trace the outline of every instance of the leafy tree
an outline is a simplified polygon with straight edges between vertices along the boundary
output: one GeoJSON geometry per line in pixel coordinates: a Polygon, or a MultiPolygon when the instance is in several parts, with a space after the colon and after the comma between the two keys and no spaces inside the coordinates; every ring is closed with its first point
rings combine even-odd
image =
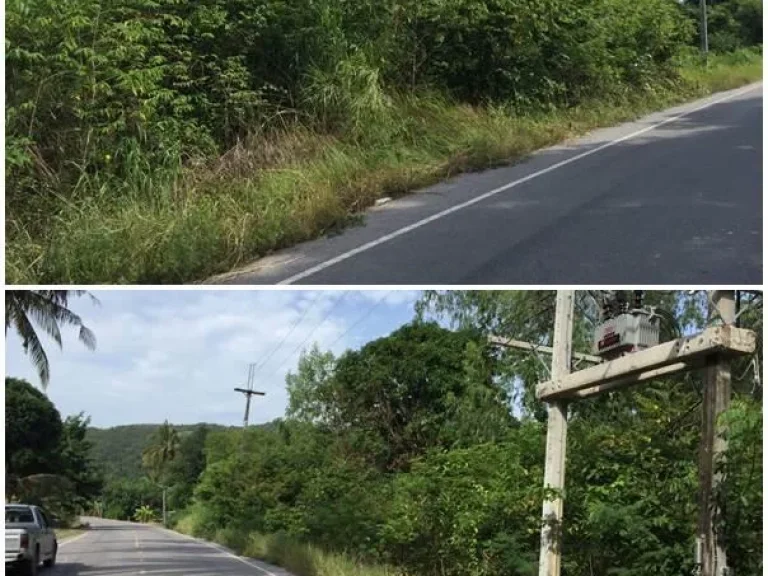
{"type": "Polygon", "coordinates": [[[5,382],[6,423],[5,432],[5,458],[6,474],[18,477],[24,477],[36,474],[59,472],[59,450],[63,429],[60,414],[51,401],[41,392],[24,380],[6,377],[5,382]]]}
{"type": "Polygon", "coordinates": [[[85,439],[88,420],[81,415],[69,417],[62,423],[58,410],[44,394],[25,381],[6,377],[6,492],[10,500],[20,500],[45,506],[65,521],[82,511],[101,490],[101,479],[90,458],[90,445],[85,439]]]}
{"type": "Polygon", "coordinates": [[[13,326],[21,339],[24,350],[30,357],[39,375],[43,388],[47,387],[50,377],[50,371],[47,356],[34,326],[36,324],[61,347],[62,343],[60,327],[68,325],[79,327],[79,339],[88,349],[95,350],[96,342],[94,334],[82,323],[82,319],[68,308],[69,299],[73,296],[80,296],[86,293],[82,291],[50,290],[6,290],[5,297],[5,324],[6,335],[9,327],[13,326]]]}
{"type": "Polygon", "coordinates": [[[543,438],[539,424],[529,423],[521,428],[504,443],[487,443],[449,451],[434,451],[416,460],[410,473],[397,476],[395,482],[393,507],[382,534],[387,544],[393,561],[419,574],[432,575],[445,574],[534,575],[542,490],[536,479],[543,475],[543,438]]]}
{"type": "Polygon", "coordinates": [[[763,417],[761,401],[747,396],[742,396],[736,400],[723,416],[723,423],[727,425],[729,445],[724,460],[718,463],[718,470],[724,474],[724,494],[720,496],[726,502],[724,519],[729,564],[736,574],[763,574],[763,513],[762,509],[763,497],[763,417]]]}
{"type": "Polygon", "coordinates": [[[84,509],[100,494],[104,480],[96,467],[91,456],[92,444],[87,438],[87,429],[91,419],[81,414],[67,417],[63,423],[62,435],[59,450],[62,474],[72,482],[75,497],[71,503],[74,508],[84,509]]]}
{"type": "Polygon", "coordinates": [[[169,466],[169,475],[168,482],[172,487],[170,495],[170,506],[177,509],[181,509],[187,506],[192,498],[194,488],[205,468],[205,447],[206,439],[210,431],[209,427],[205,425],[196,426],[191,432],[180,434],[180,441],[177,455],[171,462],[169,466]]]}
{"type": "MultiPolygon", "coordinates": [[[[758,45],[762,44],[762,2],[758,0],[709,0],[708,5],[708,34],[710,49],[715,51],[726,52],[735,50],[739,48],[758,45]]],[[[698,0],[686,0],[685,4],[690,17],[697,21],[700,8],[698,0]]]]}
{"type": "Polygon", "coordinates": [[[161,510],[162,500],[162,490],[158,485],[147,478],[126,480],[110,480],[105,484],[101,497],[102,504],[101,508],[105,517],[122,520],[131,520],[136,510],[143,506],[147,506],[154,510],[161,510]]]}
{"type": "Polygon", "coordinates": [[[374,464],[384,470],[406,469],[408,460],[432,446],[454,444],[459,441],[454,431],[460,420],[466,425],[474,418],[466,414],[486,410],[486,418],[474,421],[475,426],[482,424],[481,434],[488,438],[501,434],[510,421],[506,392],[493,381],[491,375],[493,361],[484,346],[477,347],[472,333],[445,330],[436,324],[418,322],[401,328],[388,337],[371,342],[358,351],[349,351],[340,357],[331,371],[327,365],[332,359],[314,352],[300,363],[299,374],[288,378],[292,411],[344,435],[352,451],[371,455],[374,464]]]}

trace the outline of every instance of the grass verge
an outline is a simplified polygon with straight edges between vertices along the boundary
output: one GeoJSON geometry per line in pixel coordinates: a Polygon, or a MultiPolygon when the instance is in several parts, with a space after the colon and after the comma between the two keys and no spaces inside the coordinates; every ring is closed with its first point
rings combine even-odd
{"type": "Polygon", "coordinates": [[[283,534],[266,535],[255,532],[243,532],[233,529],[219,529],[213,534],[202,534],[194,513],[181,518],[174,529],[181,533],[198,537],[203,537],[226,547],[240,555],[261,560],[282,567],[296,576],[406,576],[403,572],[391,567],[368,565],[358,562],[346,555],[326,552],[314,546],[298,542],[283,534]]]}
{"type": "Polygon", "coordinates": [[[84,528],[60,528],[54,530],[58,541],[60,542],[71,539],[82,534],[86,531],[84,528]]]}
{"type": "Polygon", "coordinates": [[[746,51],[735,54],[712,57],[707,67],[692,59],[681,62],[681,81],[665,82],[604,101],[585,102],[577,107],[514,117],[501,108],[483,108],[452,104],[438,97],[398,97],[386,126],[376,126],[364,140],[353,142],[315,133],[298,126],[272,136],[255,138],[205,165],[186,169],[175,176],[147,173],[115,189],[102,185],[73,198],[56,200],[48,219],[6,211],[6,280],[13,284],[184,283],[225,272],[270,252],[339,229],[381,196],[397,196],[460,173],[510,163],[533,151],[599,127],[634,119],[648,112],[758,80],[762,77],[762,55],[746,51]]]}

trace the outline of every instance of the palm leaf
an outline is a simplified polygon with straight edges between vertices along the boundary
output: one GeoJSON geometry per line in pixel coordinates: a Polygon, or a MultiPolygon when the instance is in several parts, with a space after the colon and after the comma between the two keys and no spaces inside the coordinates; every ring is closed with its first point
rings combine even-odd
{"type": "Polygon", "coordinates": [[[24,351],[28,354],[40,377],[43,390],[47,388],[50,378],[50,368],[46,353],[35,329],[36,324],[62,348],[61,326],[79,327],[78,338],[90,351],[96,348],[96,339],[94,333],[84,325],[81,318],[67,307],[70,297],[88,294],[94,303],[99,303],[96,298],[84,291],[50,290],[8,290],[6,294],[6,334],[10,326],[14,327],[21,338],[24,351]]]}

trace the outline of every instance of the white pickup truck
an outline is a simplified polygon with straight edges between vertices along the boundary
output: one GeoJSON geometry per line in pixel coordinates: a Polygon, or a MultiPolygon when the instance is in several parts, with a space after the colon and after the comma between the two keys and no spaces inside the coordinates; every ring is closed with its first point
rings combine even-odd
{"type": "Polygon", "coordinates": [[[21,504],[7,504],[5,508],[5,561],[6,569],[11,567],[20,569],[25,576],[36,576],[40,562],[47,567],[55,565],[58,544],[52,524],[46,513],[37,506],[21,504]]]}

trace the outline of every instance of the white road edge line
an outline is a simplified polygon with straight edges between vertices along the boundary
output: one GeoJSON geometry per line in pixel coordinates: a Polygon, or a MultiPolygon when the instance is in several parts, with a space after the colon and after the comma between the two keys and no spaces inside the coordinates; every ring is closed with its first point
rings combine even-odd
{"type": "Polygon", "coordinates": [[[252,563],[246,559],[230,552],[221,546],[210,542],[162,527],[157,527],[173,535],[185,538],[203,544],[216,550],[225,555],[259,571],[268,576],[278,576],[278,575],[252,563]]]}
{"type": "Polygon", "coordinates": [[[87,531],[81,534],[58,542],[58,546],[60,547],[69,544],[78,540],[84,537],[89,533],[87,531]]]}
{"type": "Polygon", "coordinates": [[[707,101],[706,103],[624,136],[598,146],[594,148],[508,183],[467,201],[449,208],[362,245],[316,265],[278,282],[277,285],[289,285],[377,246],[385,243],[453,213],[485,200],[507,190],[576,161],[628,140],[693,113],[707,108],[718,103],[732,99],[762,86],[762,82],[758,82],[741,89],[729,93],[722,97],[707,101]]]}

